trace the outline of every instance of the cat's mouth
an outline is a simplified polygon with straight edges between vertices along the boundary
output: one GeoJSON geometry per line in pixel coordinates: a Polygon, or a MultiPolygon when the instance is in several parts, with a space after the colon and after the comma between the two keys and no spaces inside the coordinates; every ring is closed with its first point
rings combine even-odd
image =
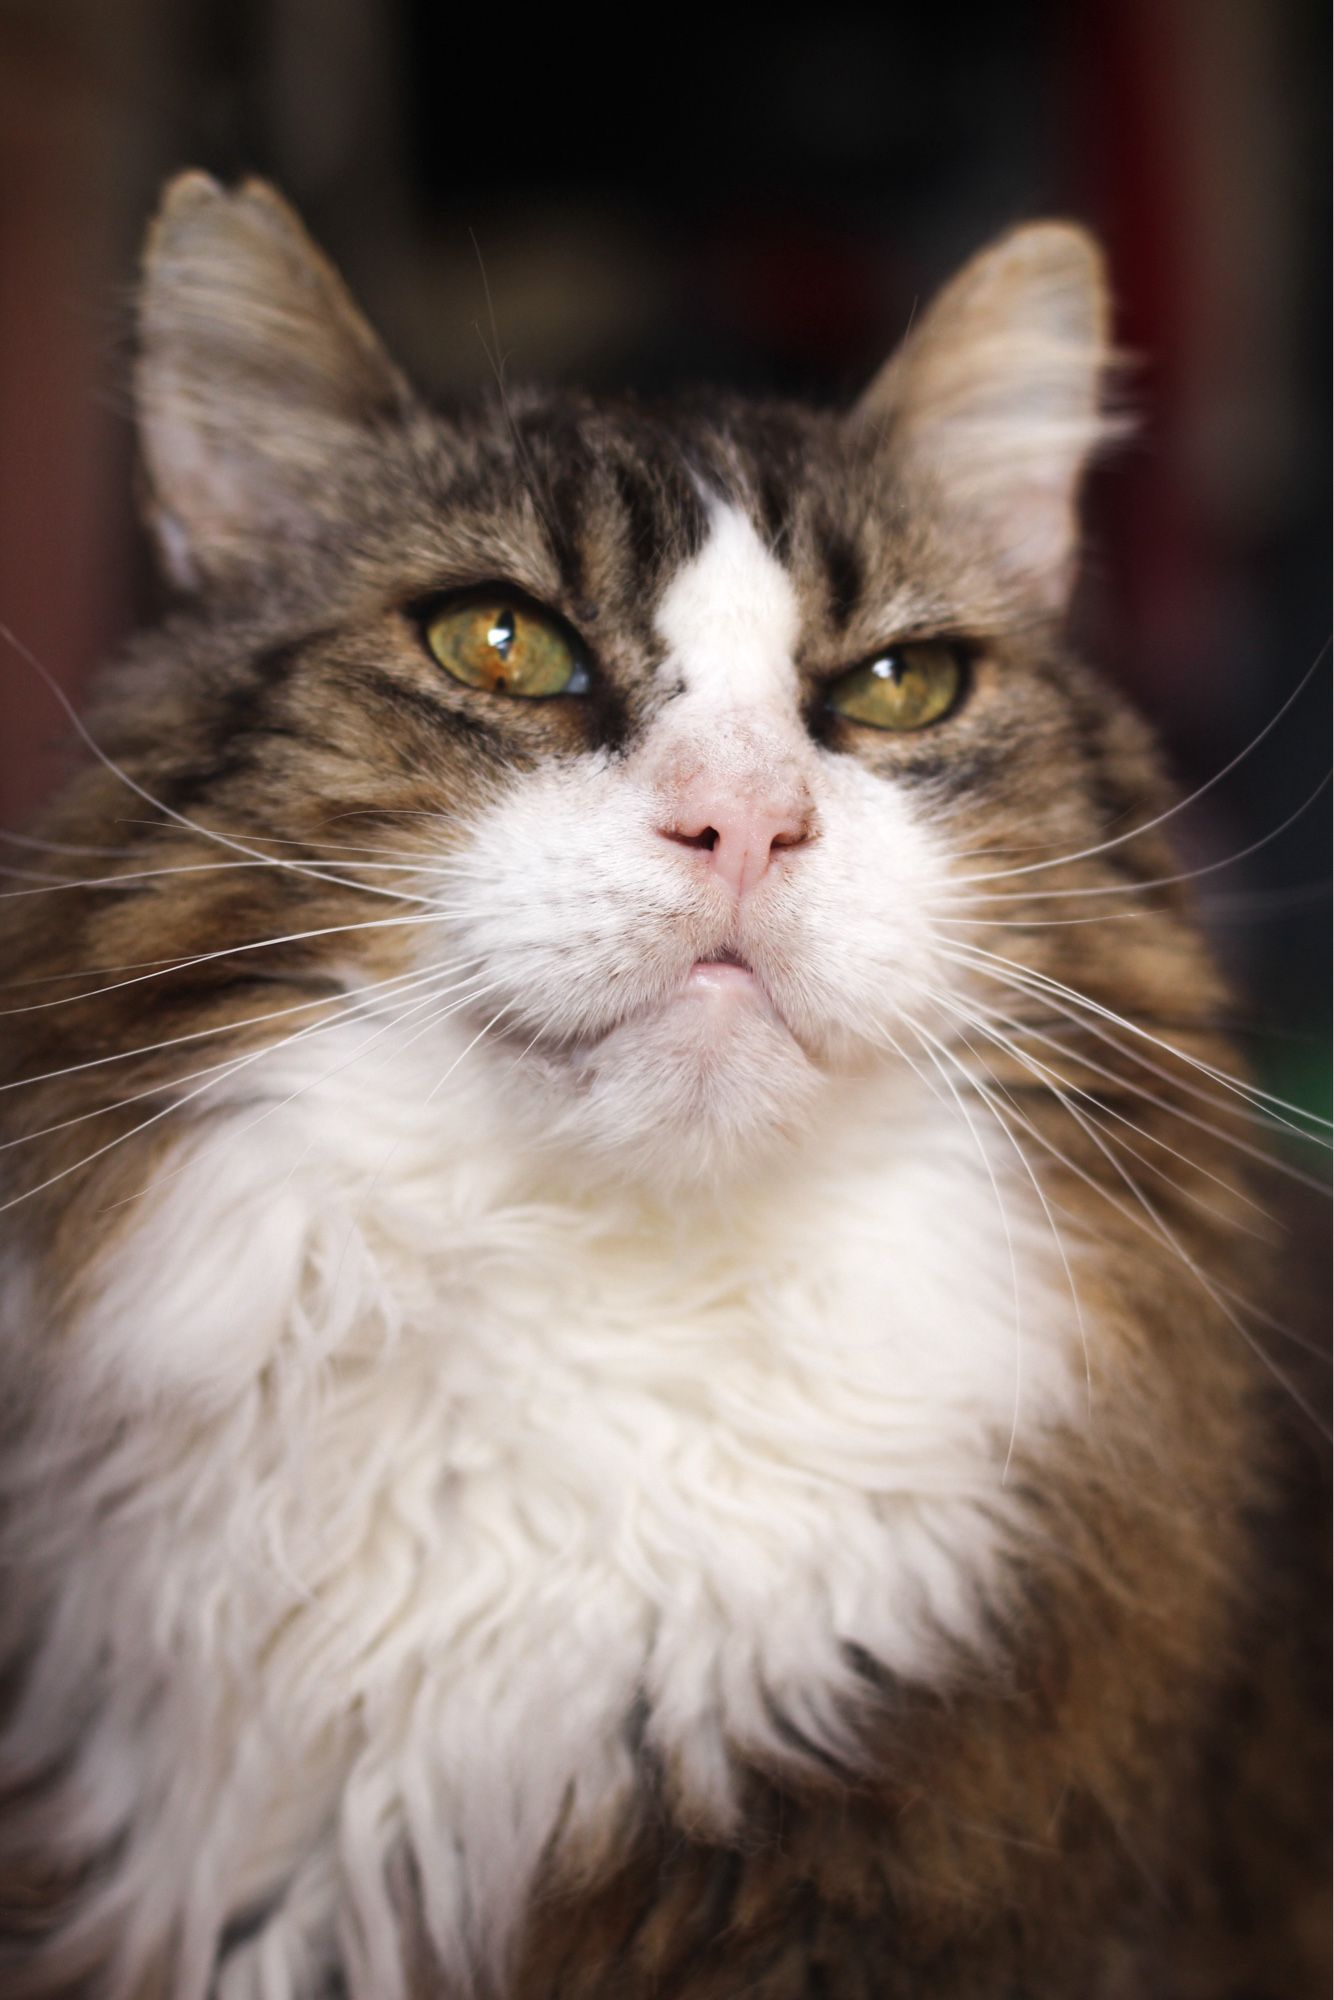
{"type": "Polygon", "coordinates": [[[662,1062],[670,1051],[686,1062],[699,1058],[714,1061],[758,1036],[791,1044],[796,1041],[762,974],[739,952],[728,946],[695,959],[651,999],[568,1051],[577,1067],[590,1059],[596,1061],[611,1044],[643,1045],[645,1055],[662,1062]]]}
{"type": "Polygon", "coordinates": [[[516,1042],[529,1055],[540,1054],[561,1067],[579,1070],[614,1041],[644,1037],[655,1042],[664,1033],[681,1050],[720,1052],[738,1034],[752,1028],[802,1046],[774,1000],[767,983],[749,959],[729,945],[692,960],[684,970],[653,984],[657,989],[584,1032],[533,1034],[524,1024],[502,1028],[498,1039],[516,1042]]]}
{"type": "Polygon", "coordinates": [[[754,970],[744,958],[732,951],[723,951],[708,957],[695,960],[687,973],[686,987],[713,987],[721,991],[730,989],[738,991],[758,986],[754,970]]]}

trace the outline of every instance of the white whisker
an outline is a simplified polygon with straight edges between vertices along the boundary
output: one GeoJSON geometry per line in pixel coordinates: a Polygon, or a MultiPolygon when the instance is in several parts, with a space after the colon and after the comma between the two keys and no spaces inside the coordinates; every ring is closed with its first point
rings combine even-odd
{"type": "MultiPolygon", "coordinates": [[[[1025,1032],[1024,1024],[1016,1023],[997,1011],[985,1009],[976,1014],[941,996],[937,1003],[1012,1055],[1041,1084],[1064,1102],[1067,1092],[1089,1104],[1091,1114],[1114,1118],[1151,1144],[1156,1145],[1248,1207],[1269,1219],[1262,1206],[1222,1177],[1205,1168],[1165,1140],[1137,1124],[1078,1085],[1018,1047],[1007,1038],[990,1031],[990,1024],[996,1021],[1025,1032]]],[[[1100,1128],[1111,1143],[1120,1145],[1140,1164],[1205,1213],[1230,1222],[1234,1228],[1242,1228],[1259,1240],[1269,1240],[1267,1235],[1239,1223],[1187,1189],[1165,1169],[1149,1159],[1120,1134],[1100,1128]]]]}
{"type": "MultiPolygon", "coordinates": [[[[1028,1176],[1046,1219],[1064,1271],[1074,1310],[1084,1366],[1087,1411],[1092,1418],[1092,1375],[1089,1345],[1080,1297],[1062,1237],[1049,1202],[1035,1170],[994,1099],[991,1088],[959,1065],[946,1045],[941,1044],[942,1053],[954,1060],[960,1075],[977,1090],[989,1107],[1028,1176]]],[[[999,1093],[1008,1096],[992,1076],[991,1082],[999,1093]]],[[[936,1005],[940,1004],[939,996],[933,996],[936,1005]]]]}
{"type": "MultiPolygon", "coordinates": [[[[219,1145],[233,1143],[322,1084],[344,1071],[367,1054],[406,1019],[422,1009],[432,1006],[437,996],[430,994],[418,1000],[389,1022],[367,1043],[318,1077],[309,1080],[281,1100],[269,1105],[253,1119],[228,1131],[219,1145]]],[[[175,1178],[201,1157],[207,1158],[218,1148],[208,1147],[192,1155],[191,1161],[177,1166],[159,1175],[139,1189],[107,1205],[107,1211],[126,1205],[175,1178]]],[[[198,1098],[225,1078],[217,1078],[155,1116],[121,1137],[132,1138],[170,1112],[198,1098]]],[[[443,1019],[493,992],[496,981],[453,1003],[438,1019],[443,1019]]],[[[247,1068],[267,1055],[281,1051],[286,1044],[279,1042],[238,1061],[236,1070],[247,1068]]],[[[60,1179],[108,1151],[120,1141],[114,1141],[52,1179],[60,1179]]],[[[30,1193],[40,1192],[42,1188],[34,1188],[30,1193]]],[[[300,1039],[299,1035],[288,1039],[294,1041],[300,1039]]]]}
{"type": "MultiPolygon", "coordinates": [[[[172,808],[149,792],[117,764],[100,746],[55,678],[36,656],[4,623],[0,621],[0,637],[37,673],[64,713],[82,742],[115,778],[166,818],[205,838],[259,861],[271,860],[246,844],[216,829],[209,828],[172,808]]],[[[290,861],[273,860],[272,865],[314,879],[339,886],[357,888],[367,894],[393,896],[395,892],[367,884],[350,883],[340,877],[290,861]]]]}
{"type": "MultiPolygon", "coordinates": [[[[1144,1214],[1140,1218],[1098,1180],[1077,1165],[1016,1110],[1026,1130],[1124,1218],[1141,1227],[1173,1253],[1269,1371],[1323,1434],[1331,1435],[1328,1427],[1279,1365],[1254,1338],[1224,1296],[1188,1252],[1155,1207],[1109,1147],[1099,1132],[1054,1084],[1047,1083],[1051,1093],[1102,1154],[1144,1214]]],[[[1007,1039],[978,1023],[979,1030],[1005,1048],[1007,1039]]],[[[1025,1057],[1010,1047],[1008,1051],[1022,1063],[1025,1057]]]]}
{"type": "MultiPolygon", "coordinates": [[[[1167,1111],[1175,1119],[1207,1133],[1268,1169],[1295,1180],[1317,1192],[1326,1192],[1325,1183],[1275,1154],[1251,1143],[1239,1135],[1188,1110],[1181,1104],[1148,1089],[1141,1083],[1099,1062],[1082,1047],[1074,1057],[1081,1067],[1106,1078],[1160,1109],[1167,1111]]],[[[980,1011],[988,1018],[993,1018],[1040,1041],[1060,1054],[1072,1054],[1065,1045],[1030,1021],[1015,1019],[983,1006],[980,1011]]],[[[1098,1039],[1122,1051],[1130,1060],[1143,1067],[1143,1059],[1137,1051],[1127,1050],[1110,1036],[1099,1034],[1098,1039]]],[[[1062,1012],[1079,1027],[1084,1027],[1071,1010],[1062,1008],[1062,1012]]],[[[1188,1089],[1183,1080],[1176,1080],[1178,1090],[1188,1089]]],[[[1123,1116],[1104,1105],[1102,1109],[1114,1116],[1123,1116]]],[[[1206,1095],[1190,1087],[1191,1096],[1206,1095]]],[[[1189,1156],[1178,1155],[1194,1166],[1189,1156]]]]}
{"type": "Polygon", "coordinates": [[[38,1012],[73,1005],[158,978],[220,960],[312,940],[366,931],[410,927],[447,921],[453,913],[441,906],[422,916],[399,916],[323,926],[270,938],[244,941],[171,963],[161,970],[40,1003],[0,1009],[0,1017],[38,1012]]]}
{"type": "MultiPolygon", "coordinates": [[[[350,1006],[344,1004],[353,997],[351,992],[330,995],[308,1005],[320,1005],[334,1010],[331,1019],[314,1023],[292,1035],[264,1045],[264,1053],[273,1053],[289,1048],[302,1041],[313,1040],[355,1019],[372,1017],[387,1004],[393,1004],[431,982],[437,982],[457,967],[435,968],[358,990],[379,996],[350,1006]]],[[[229,1055],[216,1062],[173,1076],[169,1082],[158,1081],[127,1097],[110,1101],[0,1142],[0,1152],[31,1143],[59,1131],[127,1108],[132,1104],[161,1096],[164,1092],[202,1077],[232,1071],[240,1058],[229,1055]]],[[[439,997],[440,991],[450,992],[469,982],[464,980],[434,991],[432,997],[439,997]]],[[[229,1033],[230,1028],[199,1031],[216,1035],[229,1033]]]]}
{"type": "MultiPolygon", "coordinates": [[[[1240,850],[1192,869],[1140,881],[1108,883],[1048,890],[1025,890],[1021,892],[994,892],[976,900],[1029,902],[1077,897],[1084,898],[1112,896],[1141,895],[1167,887],[1191,883],[1247,860],[1275,841],[1303,816],[1328,787],[1330,779],[1327,773],[1299,806],[1270,831],[1240,850]]],[[[1055,866],[1085,858],[1080,856],[1069,856],[1045,865],[1055,866]]],[[[962,883],[999,879],[982,876],[960,878],[962,883]]]]}
{"type": "Polygon", "coordinates": [[[1024,875],[1106,854],[1158,828],[1205,796],[1228,776],[1267,739],[1298,700],[1316,673],[1328,649],[1327,641],[1293,690],[1261,730],[1224,766],[1186,796],[1152,818],[1113,838],[1076,852],[1010,869],[963,878],[966,882],[981,882],[1024,875]]]}
{"type": "MultiPolygon", "coordinates": [[[[180,864],[154,869],[142,869],[95,877],[51,879],[26,870],[0,869],[0,874],[11,876],[22,875],[36,886],[0,892],[0,901],[24,899],[46,894],[104,888],[118,889],[128,885],[187,875],[217,874],[256,869],[271,869],[288,865],[271,858],[219,862],[180,864]]],[[[353,859],[340,864],[347,867],[376,872],[434,873],[439,871],[410,862],[362,861],[353,859]]],[[[401,896],[404,902],[419,904],[431,901],[426,896],[401,896]]]]}
{"type": "MultiPolygon", "coordinates": [[[[1152,1034],[1137,1023],[1046,974],[960,940],[954,947],[955,953],[966,954],[969,961],[986,961],[1061,996],[1149,1043],[1246,1100],[1256,1099],[1322,1126],[1329,1126],[1330,1120],[1250,1083],[1234,1077],[1152,1034]]],[[[1320,1142],[1298,1125],[1287,1128],[1306,1138],[1320,1142]]],[[[986,970],[979,962],[978,970],[986,970]]]]}
{"type": "Polygon", "coordinates": [[[12,1091],[51,1081],[64,1076],[151,1054],[199,1040],[231,1034],[243,1029],[320,1007],[336,1006],[342,1001],[416,980],[435,970],[459,970],[463,965],[481,962],[475,957],[450,961],[435,961],[431,967],[391,976],[387,979],[352,988],[336,988],[305,1001],[193,1030],[157,1041],[10,1080],[0,1086],[0,1091],[12,1091]]]}
{"type": "Polygon", "coordinates": [[[942,1047],[920,1024],[908,1019],[907,1024],[940,1074],[968,1127],[987,1173],[1000,1214],[1009,1257],[1013,1291],[1015,1344],[1015,1377],[1011,1427],[1001,1479],[1002,1487],[1007,1483],[1016,1444],[1022,1404],[1022,1308],[1018,1261],[1009,1219],[994,1168],[964,1103],[947,1071],[935,1053],[942,1047]]]}

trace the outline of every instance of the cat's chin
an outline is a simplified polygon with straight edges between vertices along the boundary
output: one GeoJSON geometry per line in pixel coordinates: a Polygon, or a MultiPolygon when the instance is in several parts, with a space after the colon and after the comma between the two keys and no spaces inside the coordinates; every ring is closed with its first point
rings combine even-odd
{"type": "Polygon", "coordinates": [[[654,1009],[624,1020],[590,1046],[575,1052],[552,1079],[562,1099],[559,1121],[563,1136],[659,1185],[716,1184],[789,1141],[804,1128],[823,1077],[775,1011],[760,984],[746,968],[731,963],[698,962],[679,989],[654,1009]]]}

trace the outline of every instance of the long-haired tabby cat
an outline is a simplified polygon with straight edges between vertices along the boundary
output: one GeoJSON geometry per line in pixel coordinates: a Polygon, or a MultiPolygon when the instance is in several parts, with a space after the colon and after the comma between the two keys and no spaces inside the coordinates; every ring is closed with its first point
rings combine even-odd
{"type": "Polygon", "coordinates": [[[189,174],[172,185],[147,247],[137,388],[149,513],[176,605],[109,678],[84,767],[43,824],[5,922],[3,1310],[5,1425],[4,1992],[120,2000],[493,1997],[509,2000],[1069,2000],[1301,1990],[1300,1951],[1233,1824],[1250,1821],[1276,1875],[1293,1815],[1250,1666],[1285,1619],[1257,1559],[1276,1493],[1251,1307],[1268,1298],[1243,1173],[1254,1132],[1170,843],[1171,802],[1147,731],[1062,645],[1082,468],[1105,433],[1106,297],[1096,249],[1070,225],[1022,227],[965,267],[850,412],[699,398],[666,406],[525,393],[444,415],[418,400],[278,196],[189,174]]]}

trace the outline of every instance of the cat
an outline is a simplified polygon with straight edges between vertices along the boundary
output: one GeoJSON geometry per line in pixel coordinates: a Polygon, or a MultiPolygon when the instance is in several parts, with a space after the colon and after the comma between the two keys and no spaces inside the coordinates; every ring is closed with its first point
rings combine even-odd
{"type": "Polygon", "coordinates": [[[1174,799],[1149,731],[1064,644],[1085,466],[1110,438],[1108,298],[1099,250],[1074,224],[1020,226],[952,280],[849,412],[698,396],[663,404],[522,390],[455,412],[420,401],[278,194],[188,173],[171,183],[146,247],[136,384],[146,508],[173,604],[108,676],[79,770],[35,837],[35,882],[7,900],[4,1040],[5,1826],[0,1895],[6,1993],[115,1999],[740,2000],[1207,1995],[1305,1977],[1272,1898],[1239,1917],[1229,1806],[1279,1849],[1263,1794],[1294,1798],[1245,1670],[1283,1625],[1264,1576],[1264,1527],[1280,1505],[1265,1368],[1246,1309],[1270,1281],[1244,1182],[1249,1090],[1218,1026],[1226,1007],[1170,843],[1174,799]],[[1260,1778],[1239,1775],[1240,1700],[1260,1778]]]}

